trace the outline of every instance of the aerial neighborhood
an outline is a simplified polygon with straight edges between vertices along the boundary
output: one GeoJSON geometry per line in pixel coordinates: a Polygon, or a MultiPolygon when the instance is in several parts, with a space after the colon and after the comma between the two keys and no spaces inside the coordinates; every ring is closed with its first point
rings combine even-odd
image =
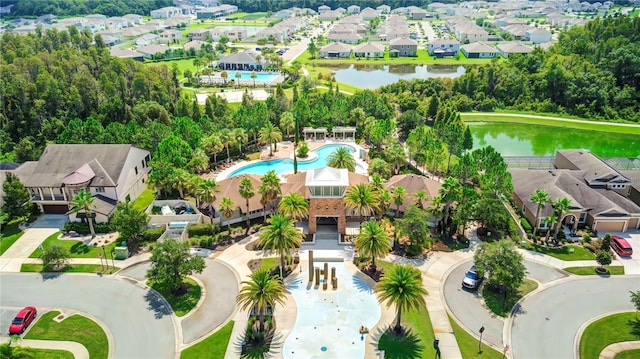
{"type": "Polygon", "coordinates": [[[640,358],[640,14],[640,1],[517,0],[481,1],[278,0],[274,1],[210,0],[55,1],[6,0],[0,6],[0,348],[1,358],[434,358],[640,358]]]}

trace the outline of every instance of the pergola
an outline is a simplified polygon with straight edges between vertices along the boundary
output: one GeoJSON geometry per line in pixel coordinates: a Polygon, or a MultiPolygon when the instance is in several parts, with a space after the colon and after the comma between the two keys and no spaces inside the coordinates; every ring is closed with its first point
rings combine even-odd
{"type": "Polygon", "coordinates": [[[332,129],[332,131],[334,140],[350,140],[355,141],[356,131],[356,127],[349,127],[337,126],[332,129]]]}
{"type": "Polygon", "coordinates": [[[304,127],[303,130],[303,134],[306,142],[311,140],[316,141],[318,140],[318,135],[322,135],[321,136],[320,140],[326,140],[327,130],[325,127],[315,128],[308,127],[304,127]]]}

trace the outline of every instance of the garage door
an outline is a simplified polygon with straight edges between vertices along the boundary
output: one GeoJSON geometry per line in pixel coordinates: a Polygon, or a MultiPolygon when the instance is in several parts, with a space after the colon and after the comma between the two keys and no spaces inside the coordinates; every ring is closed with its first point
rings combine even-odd
{"type": "Polygon", "coordinates": [[[625,222],[608,222],[598,221],[595,230],[596,230],[601,234],[608,232],[621,232],[623,231],[625,222]]]}
{"type": "Polygon", "coordinates": [[[66,205],[43,205],[43,210],[45,214],[65,214],[69,211],[69,207],[66,205]]]}

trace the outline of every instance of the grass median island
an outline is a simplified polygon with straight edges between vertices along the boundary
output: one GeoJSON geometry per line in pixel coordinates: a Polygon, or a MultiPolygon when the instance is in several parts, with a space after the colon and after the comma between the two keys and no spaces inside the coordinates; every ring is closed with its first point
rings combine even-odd
{"type": "MultiPolygon", "coordinates": [[[[81,240],[65,239],[63,240],[59,238],[62,232],[60,231],[53,234],[43,241],[42,246],[44,249],[53,244],[66,248],[70,254],[70,258],[98,258],[99,253],[101,255],[106,252],[108,259],[112,250],[116,245],[116,241],[113,241],[105,246],[104,253],[101,246],[87,246],[81,240]]],[[[28,258],[40,258],[42,255],[42,251],[38,247],[28,258]]]]}
{"type": "MultiPolygon", "coordinates": [[[[569,267],[563,268],[563,270],[576,275],[594,275],[599,274],[594,270],[599,266],[582,266],[580,267],[569,267]]],[[[610,275],[624,275],[624,266],[604,266],[609,272],[610,275]]]]}
{"type": "Polygon", "coordinates": [[[231,321],[210,336],[198,343],[183,350],[180,354],[180,359],[221,359],[225,357],[225,353],[230,340],[234,324],[234,321],[231,321]]]}
{"type": "Polygon", "coordinates": [[[604,317],[589,324],[583,333],[580,339],[580,358],[585,359],[597,359],[604,348],[611,344],[620,342],[637,340],[638,338],[631,334],[631,328],[627,323],[629,320],[637,318],[638,314],[634,312],[625,312],[604,317]]]}
{"type": "Polygon", "coordinates": [[[615,357],[615,359],[635,359],[640,358],[640,349],[635,349],[637,350],[630,350],[618,353],[615,357]]]}
{"type": "MultiPolygon", "coordinates": [[[[114,268],[110,265],[108,270],[100,264],[71,264],[61,270],[55,272],[58,273],[91,273],[112,274],[116,273],[121,268],[117,267],[114,268]]],[[[41,264],[25,263],[21,265],[20,272],[43,272],[43,265],[41,264]]]]}
{"type": "Polygon", "coordinates": [[[31,348],[35,358],[58,359],[75,359],[73,353],[64,350],[44,349],[39,349],[31,348]]]}
{"type": "Polygon", "coordinates": [[[580,246],[572,245],[568,245],[554,248],[542,246],[537,244],[532,244],[528,243],[526,249],[551,256],[558,259],[565,261],[590,260],[595,260],[595,255],[588,250],[580,246]]]}
{"type": "MultiPolygon", "coordinates": [[[[418,310],[411,310],[403,313],[402,322],[402,326],[406,331],[405,335],[401,336],[397,335],[390,329],[381,336],[378,342],[378,350],[385,350],[385,358],[395,359],[422,358],[431,358],[435,356],[435,351],[433,347],[433,343],[435,336],[428,312],[426,308],[422,308],[418,310]]],[[[388,324],[392,327],[392,322],[388,324]]]]}
{"type": "Polygon", "coordinates": [[[4,225],[0,234],[0,256],[7,250],[22,236],[24,232],[20,230],[17,224],[10,225],[4,225]]]}
{"type": "Polygon", "coordinates": [[[150,286],[161,294],[171,306],[176,315],[180,317],[185,315],[194,309],[201,297],[201,288],[195,280],[186,277],[183,282],[183,287],[178,295],[174,294],[167,289],[154,283],[150,283],[150,286]]]}
{"type": "Polygon", "coordinates": [[[77,314],[67,317],[59,323],[52,320],[61,314],[59,311],[52,311],[42,314],[25,336],[26,339],[72,341],[80,343],[88,350],[90,359],[108,359],[109,344],[107,336],[102,328],[94,321],[86,317],[77,314]]]}
{"type": "Polygon", "coordinates": [[[577,129],[628,134],[640,134],[640,125],[632,126],[620,126],[615,123],[611,123],[602,121],[593,121],[565,116],[560,114],[555,117],[550,115],[541,115],[522,113],[518,113],[497,112],[495,113],[460,113],[461,119],[465,122],[502,122],[528,124],[570,128],[577,129]]]}
{"type": "Polygon", "coordinates": [[[491,290],[489,285],[484,285],[482,288],[482,295],[486,306],[495,314],[502,317],[508,317],[514,305],[523,297],[538,287],[538,283],[533,280],[525,278],[525,280],[515,293],[508,293],[506,300],[503,305],[504,294],[491,290]]]}
{"type": "Polygon", "coordinates": [[[452,327],[463,358],[478,358],[501,359],[503,354],[482,342],[481,347],[482,352],[478,353],[478,346],[479,340],[470,334],[456,323],[450,315],[449,317],[449,321],[452,327]]]}

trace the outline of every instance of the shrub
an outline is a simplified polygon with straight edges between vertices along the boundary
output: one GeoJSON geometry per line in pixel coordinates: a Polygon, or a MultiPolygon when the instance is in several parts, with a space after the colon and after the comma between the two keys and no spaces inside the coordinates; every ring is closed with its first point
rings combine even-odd
{"type": "Polygon", "coordinates": [[[589,234],[585,233],[582,237],[582,240],[584,244],[589,244],[591,242],[591,238],[589,234]]]}
{"type": "Polygon", "coordinates": [[[600,250],[596,255],[596,260],[601,266],[605,266],[611,264],[612,260],[612,256],[608,251],[600,250]]]}
{"type": "Polygon", "coordinates": [[[43,271],[55,270],[59,270],[63,268],[68,264],[68,260],[70,256],[68,250],[64,247],[54,244],[47,247],[44,251],[41,258],[43,263],[43,271]]]}
{"type": "Polygon", "coordinates": [[[410,256],[416,256],[422,254],[424,248],[421,245],[417,244],[411,244],[413,245],[405,246],[404,251],[410,256]]]}
{"type": "Polygon", "coordinates": [[[300,141],[298,145],[297,153],[297,157],[304,158],[306,158],[307,157],[309,152],[309,148],[306,142],[304,141],[300,141]]]}
{"type": "Polygon", "coordinates": [[[187,228],[189,237],[202,236],[210,236],[217,233],[219,230],[219,226],[215,224],[213,226],[207,222],[202,224],[193,225],[195,224],[189,224],[187,228]]]}
{"type": "Polygon", "coordinates": [[[608,233],[602,238],[599,249],[603,251],[607,251],[610,249],[611,239],[611,235],[608,233]]]}
{"type": "Polygon", "coordinates": [[[533,229],[531,224],[529,222],[525,217],[521,217],[520,220],[522,226],[526,232],[526,233],[530,235],[531,234],[533,229]]]}
{"type": "MultiPolygon", "coordinates": [[[[87,235],[91,233],[89,228],[88,223],[78,222],[67,222],[64,226],[64,232],[76,231],[75,232],[83,235],[87,235]]],[[[109,223],[93,223],[94,229],[96,233],[109,233],[113,231],[109,223]]]]}
{"type": "Polygon", "coordinates": [[[160,236],[164,233],[165,229],[166,228],[159,227],[161,228],[152,228],[145,230],[142,234],[142,241],[145,242],[152,242],[157,241],[160,236]]]}
{"type": "Polygon", "coordinates": [[[510,217],[508,223],[508,232],[512,239],[516,240],[520,240],[521,238],[521,234],[520,229],[514,219],[510,217]]]}

